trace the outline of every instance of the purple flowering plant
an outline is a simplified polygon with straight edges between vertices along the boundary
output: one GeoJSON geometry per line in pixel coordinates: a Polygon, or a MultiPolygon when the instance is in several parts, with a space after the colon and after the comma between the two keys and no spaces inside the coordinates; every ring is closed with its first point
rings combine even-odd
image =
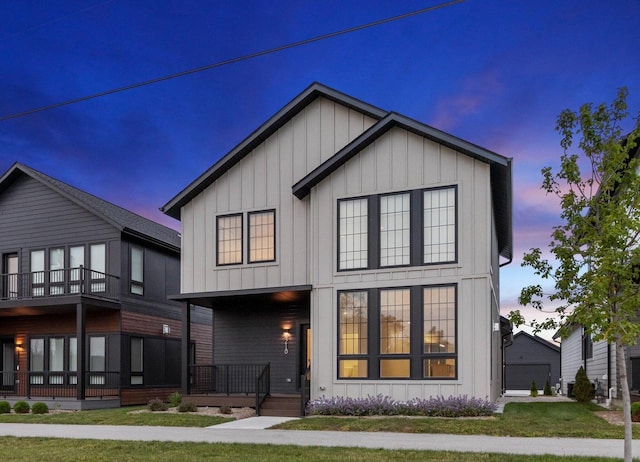
{"type": "Polygon", "coordinates": [[[393,400],[390,396],[377,395],[358,398],[340,397],[322,397],[310,401],[307,405],[307,415],[363,416],[393,416],[397,415],[410,416],[449,417],[463,417],[490,416],[497,410],[496,404],[486,399],[474,398],[466,395],[445,397],[440,396],[423,399],[415,398],[405,402],[393,400]]]}

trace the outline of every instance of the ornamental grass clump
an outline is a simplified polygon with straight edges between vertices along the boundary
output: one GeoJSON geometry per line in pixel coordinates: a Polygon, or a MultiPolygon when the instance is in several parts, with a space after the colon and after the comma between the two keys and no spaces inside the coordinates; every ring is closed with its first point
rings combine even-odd
{"type": "Polygon", "coordinates": [[[483,416],[491,415],[496,409],[496,405],[487,400],[466,397],[466,395],[446,398],[440,396],[426,400],[417,398],[406,402],[395,401],[391,397],[380,395],[374,396],[368,396],[364,398],[330,397],[321,397],[308,403],[307,408],[307,413],[313,415],[367,416],[392,416],[397,415],[443,417],[460,417],[483,416]]]}

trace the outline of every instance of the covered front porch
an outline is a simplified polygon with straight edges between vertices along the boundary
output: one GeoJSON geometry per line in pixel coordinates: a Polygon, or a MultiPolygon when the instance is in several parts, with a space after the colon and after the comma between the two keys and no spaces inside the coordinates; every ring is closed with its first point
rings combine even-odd
{"type": "Polygon", "coordinates": [[[258,415],[301,415],[309,395],[309,368],[311,359],[310,296],[311,286],[301,286],[191,294],[170,297],[182,301],[183,350],[182,391],[191,401],[203,405],[220,405],[247,406],[255,408],[258,415]],[[191,304],[213,309],[213,364],[195,364],[195,357],[189,348],[191,338],[189,313],[191,304]]]}
{"type": "Polygon", "coordinates": [[[105,332],[117,330],[120,306],[118,297],[119,278],[83,268],[71,268],[52,271],[0,275],[0,398],[9,401],[46,402],[50,407],[69,409],[91,409],[120,406],[121,377],[118,368],[106,361],[108,344],[105,332]],[[90,335],[99,331],[101,335],[90,335]]]}

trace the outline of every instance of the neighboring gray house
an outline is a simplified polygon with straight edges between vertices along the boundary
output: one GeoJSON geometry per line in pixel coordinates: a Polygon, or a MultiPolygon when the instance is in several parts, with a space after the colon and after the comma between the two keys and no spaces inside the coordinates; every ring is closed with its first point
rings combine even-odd
{"type": "MultiPolygon", "coordinates": [[[[176,231],[149,220],[19,163],[0,176],[0,254],[2,262],[0,274],[0,399],[44,401],[67,408],[109,407],[132,404],[145,404],[152,398],[165,396],[180,389],[182,313],[180,304],[167,300],[167,294],[178,291],[180,264],[180,238],[176,231]]],[[[194,309],[191,328],[193,361],[211,363],[211,312],[194,309]]]]}
{"type": "MultiPolygon", "coordinates": [[[[612,398],[618,398],[620,392],[619,377],[617,371],[615,346],[602,341],[593,342],[590,336],[581,325],[573,324],[571,328],[569,334],[562,338],[561,349],[561,364],[562,392],[568,395],[570,386],[575,382],[575,376],[580,366],[584,367],[588,377],[593,383],[598,382],[602,390],[607,394],[609,389],[612,389],[612,398]]],[[[640,346],[626,348],[627,370],[630,390],[640,392],[640,346]]]]}
{"type": "Polygon", "coordinates": [[[560,347],[555,344],[540,337],[521,331],[513,335],[513,342],[505,348],[505,385],[507,390],[530,390],[531,385],[534,380],[538,389],[542,391],[548,379],[552,388],[559,382],[561,374],[560,369],[560,347]]]}
{"type": "MultiPolygon", "coordinates": [[[[270,394],[297,394],[303,390],[302,378],[310,378],[310,397],[388,395],[398,400],[443,395],[465,395],[496,400],[502,385],[502,332],[499,311],[499,271],[512,257],[512,160],[396,113],[388,112],[315,82],[290,102],[164,206],[162,211],[182,222],[181,292],[173,298],[211,308],[214,316],[214,364],[262,364],[270,373],[270,394]]],[[[183,371],[184,388],[190,388],[199,372],[183,371]]]]}

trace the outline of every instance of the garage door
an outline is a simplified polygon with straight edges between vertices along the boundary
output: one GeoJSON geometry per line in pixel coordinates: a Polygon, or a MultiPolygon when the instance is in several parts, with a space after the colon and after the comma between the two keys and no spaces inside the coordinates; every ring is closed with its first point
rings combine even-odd
{"type": "Polygon", "coordinates": [[[505,375],[506,373],[506,388],[510,390],[529,390],[532,382],[534,379],[539,390],[543,389],[546,382],[549,378],[551,368],[550,364],[514,364],[506,366],[505,375]]]}

